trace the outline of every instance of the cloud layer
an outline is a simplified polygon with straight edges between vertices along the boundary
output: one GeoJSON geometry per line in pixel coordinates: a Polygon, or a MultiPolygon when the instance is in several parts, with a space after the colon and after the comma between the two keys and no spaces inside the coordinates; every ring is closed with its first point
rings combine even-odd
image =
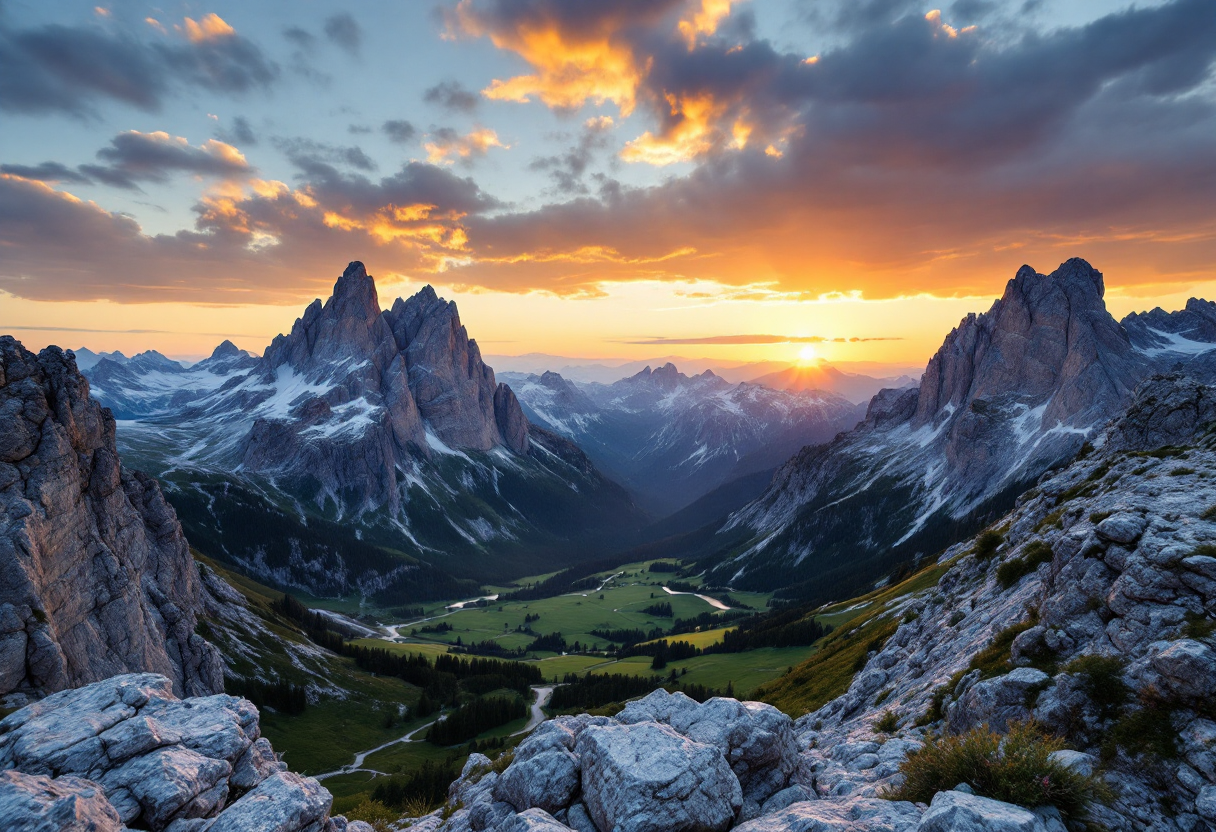
{"type": "MultiPolygon", "coordinates": [[[[990,293],[1024,261],[1045,270],[1072,255],[1087,255],[1127,288],[1210,279],[1216,256],[1216,5],[1209,0],[1176,0],[1110,13],[1084,25],[1039,30],[1003,16],[998,4],[956,4],[944,12],[906,0],[818,4],[812,10],[831,47],[806,55],[759,37],[751,8],[728,0],[458,0],[443,16],[448,35],[509,54],[521,68],[488,78],[477,93],[448,79],[424,91],[422,99],[459,119],[477,111],[479,124],[418,130],[405,118],[381,122],[379,141],[421,145],[425,157],[380,178],[378,160],[361,149],[301,137],[266,137],[297,173],[290,184],[261,180],[240,149],[257,138],[244,118],[199,146],[166,132],[120,133],[89,163],[0,164],[0,289],[29,298],[280,300],[311,295],[315,262],[358,256],[385,272],[422,277],[442,272],[448,284],[586,296],[617,280],[702,280],[802,298],[859,290],[872,299],[920,293],[990,293]],[[173,235],[146,235],[132,219],[68,195],[73,186],[99,182],[126,189],[180,174],[206,178],[191,227],[173,235]],[[490,117],[502,108],[531,106],[571,117],[566,151],[544,155],[502,151],[517,140],[490,117]],[[547,182],[545,197],[520,209],[462,174],[488,153],[547,182]],[[621,167],[650,172],[649,185],[625,185],[613,178],[621,167]]],[[[87,27],[0,28],[0,110],[88,117],[103,100],[154,111],[175,91],[192,87],[229,95],[274,85],[280,70],[256,45],[213,14],[143,38],[87,27]]],[[[364,26],[344,13],[323,24],[324,41],[297,26],[283,34],[300,51],[327,41],[350,56],[361,54],[364,26]]]]}

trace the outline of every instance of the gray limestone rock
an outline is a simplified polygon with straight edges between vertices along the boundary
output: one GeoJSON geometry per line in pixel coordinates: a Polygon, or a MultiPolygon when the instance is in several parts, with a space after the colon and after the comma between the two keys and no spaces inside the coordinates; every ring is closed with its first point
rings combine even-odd
{"type": "Polygon", "coordinates": [[[521,761],[516,761],[504,771],[495,784],[494,795],[496,799],[510,803],[519,813],[534,807],[550,812],[555,812],[568,806],[579,786],[579,761],[570,751],[562,749],[541,752],[521,761]]]}
{"type": "Polygon", "coordinates": [[[728,830],[743,802],[739,783],[719,748],[689,740],[667,726],[649,722],[631,725],[597,726],[581,732],[576,749],[582,765],[583,798],[588,812],[598,828],[627,832],[690,832],[694,830],[728,830]]]}
{"type": "Polygon", "coordinates": [[[170,677],[178,694],[197,695],[222,690],[222,663],[217,651],[194,631],[202,608],[200,577],[177,519],[155,480],[120,465],[115,444],[115,423],[111,414],[90,398],[88,382],[80,375],[70,354],[51,346],[35,357],[9,336],[0,337],[0,464],[7,464],[0,479],[0,569],[0,695],[19,689],[41,695],[133,671],[152,671],[170,677]]]}
{"type": "Polygon", "coordinates": [[[1022,721],[1031,717],[1028,696],[1035,688],[1045,688],[1049,678],[1045,672],[1032,668],[1017,668],[1010,673],[974,684],[955,702],[950,705],[947,714],[947,724],[953,733],[962,733],[979,725],[986,724],[995,731],[1004,732],[1011,721],[1022,721]]]}
{"type": "Polygon", "coordinates": [[[1185,698],[1194,699],[1210,697],[1216,689],[1216,652],[1206,644],[1192,639],[1183,639],[1171,643],[1156,653],[1151,659],[1154,669],[1162,676],[1171,691],[1185,698]]]}
{"type": "Polygon", "coordinates": [[[1137,540],[1144,531],[1146,524],[1144,517],[1135,513],[1122,512],[1100,521],[1095,530],[1098,536],[1106,540],[1122,544],[1130,544],[1137,540]]]}
{"type": "Polygon", "coordinates": [[[122,832],[123,827],[118,814],[106,799],[100,786],[86,779],[70,776],[54,779],[41,775],[28,775],[12,770],[0,772],[0,818],[4,829],[25,832],[122,832]]]}
{"type": "Polygon", "coordinates": [[[1031,811],[1011,804],[956,791],[944,791],[935,795],[916,832],[1046,832],[1046,828],[1041,818],[1031,811]]]}
{"type": "Polygon", "coordinates": [[[152,673],[114,677],[82,688],[57,692],[0,720],[0,766],[10,778],[47,778],[55,801],[77,794],[76,806],[104,805],[118,822],[155,832],[323,832],[332,798],[315,780],[286,772],[267,741],[259,738],[258,712],[248,701],[223,694],[179,700],[174,696],[170,680],[152,673]],[[92,791],[84,795],[82,782],[92,791]]]}
{"type": "Polygon", "coordinates": [[[289,772],[280,772],[265,780],[218,815],[207,832],[319,832],[324,828],[333,797],[315,780],[289,772]]]}
{"type": "Polygon", "coordinates": [[[796,803],[776,813],[766,815],[735,827],[738,832],[916,832],[921,819],[921,812],[913,803],[867,798],[845,798],[796,803]]]}
{"type": "Polygon", "coordinates": [[[714,697],[701,704],[681,693],[670,694],[660,688],[642,699],[628,704],[616,718],[626,724],[651,720],[669,725],[683,736],[700,743],[712,744],[720,749],[740,783],[745,799],[760,803],[787,786],[798,764],[799,750],[792,728],[792,720],[772,706],[757,702],[741,702],[730,698],[714,697]]]}

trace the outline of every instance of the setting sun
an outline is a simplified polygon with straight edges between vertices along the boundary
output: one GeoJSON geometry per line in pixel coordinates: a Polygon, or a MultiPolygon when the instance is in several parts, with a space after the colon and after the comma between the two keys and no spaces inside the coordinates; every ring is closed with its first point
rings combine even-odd
{"type": "Polygon", "coordinates": [[[799,352],[799,363],[808,364],[814,362],[817,357],[814,347],[809,345],[806,345],[801,348],[799,352]]]}

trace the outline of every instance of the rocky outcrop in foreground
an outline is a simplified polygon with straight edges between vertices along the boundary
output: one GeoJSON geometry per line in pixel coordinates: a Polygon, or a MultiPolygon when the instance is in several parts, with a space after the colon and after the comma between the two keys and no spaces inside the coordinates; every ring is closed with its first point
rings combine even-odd
{"type": "Polygon", "coordinates": [[[702,705],[681,693],[669,694],[661,689],[629,705],[614,718],[586,716],[560,717],[543,723],[515,751],[510,763],[500,774],[492,770],[490,759],[474,753],[449,793],[455,810],[445,822],[438,812],[409,828],[461,832],[472,830],[629,830],[633,832],[666,832],[670,830],[726,830],[738,822],[809,798],[799,771],[800,755],[790,718],[767,704],[715,697],[702,705]]]}
{"type": "Polygon", "coordinates": [[[168,679],[149,673],[114,677],[79,689],[59,692],[0,720],[0,817],[3,828],[34,832],[118,832],[129,829],[172,832],[371,832],[371,826],[328,816],[333,797],[315,780],[289,772],[259,732],[258,711],[249,701],[224,694],[178,700],[168,679]]]}
{"type": "Polygon", "coordinates": [[[78,372],[71,354],[50,346],[35,357],[11,337],[0,337],[0,695],[16,693],[10,704],[21,704],[23,694],[37,696],[132,671],[154,671],[170,678],[177,694],[198,695],[223,690],[222,665],[218,652],[194,631],[202,603],[198,572],[175,514],[154,479],[123,467],[115,447],[115,422],[111,413],[89,398],[89,384],[78,372]]]}

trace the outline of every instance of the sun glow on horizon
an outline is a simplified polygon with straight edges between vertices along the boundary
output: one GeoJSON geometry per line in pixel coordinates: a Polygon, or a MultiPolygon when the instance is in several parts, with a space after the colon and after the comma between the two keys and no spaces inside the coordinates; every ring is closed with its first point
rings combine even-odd
{"type": "Polygon", "coordinates": [[[805,345],[799,351],[798,358],[798,362],[803,365],[808,365],[814,363],[817,357],[816,351],[814,347],[810,345],[805,345]]]}

